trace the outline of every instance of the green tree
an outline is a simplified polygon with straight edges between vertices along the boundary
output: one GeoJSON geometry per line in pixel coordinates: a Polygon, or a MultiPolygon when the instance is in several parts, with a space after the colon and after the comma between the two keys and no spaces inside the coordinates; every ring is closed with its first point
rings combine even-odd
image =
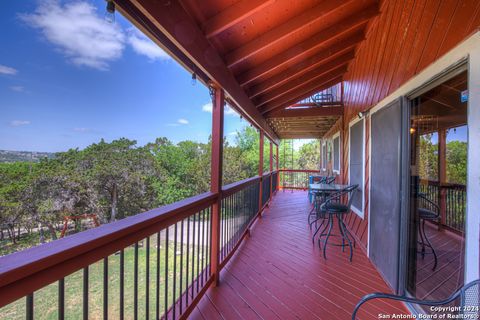
{"type": "Polygon", "coordinates": [[[467,171],[467,143],[462,141],[451,141],[447,143],[446,153],[447,173],[447,178],[448,182],[466,185],[467,171]]]}

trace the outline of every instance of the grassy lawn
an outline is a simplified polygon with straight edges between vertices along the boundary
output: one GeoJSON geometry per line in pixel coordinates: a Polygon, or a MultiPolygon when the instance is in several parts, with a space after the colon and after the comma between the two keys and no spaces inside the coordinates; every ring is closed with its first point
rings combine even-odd
{"type": "MultiPolygon", "coordinates": [[[[191,283],[192,267],[192,249],[197,257],[197,249],[203,249],[190,246],[189,251],[189,279],[186,279],[186,257],[187,247],[183,244],[183,254],[182,279],[180,279],[180,265],[182,245],[179,236],[176,251],[176,275],[173,271],[175,253],[173,240],[168,242],[168,307],[173,303],[173,278],[177,282],[176,297],[180,296],[180,281],[182,285],[182,292],[191,283]]],[[[82,319],[83,287],[83,269],[70,275],[65,278],[65,313],[66,319],[82,319]]],[[[103,319],[103,260],[89,266],[89,319],[103,319]]],[[[56,282],[34,293],[34,311],[35,319],[57,319],[58,303],[58,283],[56,282]]],[[[110,319],[119,319],[119,288],[120,284],[119,267],[120,255],[111,255],[108,259],[108,311],[110,319]]],[[[134,246],[124,249],[125,261],[125,283],[124,304],[125,319],[133,319],[134,305],[134,246]]],[[[138,316],[145,319],[146,289],[146,239],[139,248],[138,261],[138,316]]],[[[150,317],[154,319],[157,284],[156,277],[157,267],[157,235],[153,235],[150,239],[150,268],[149,309],[150,317]]],[[[0,309],[0,319],[25,319],[25,297],[0,309]]],[[[165,258],[167,247],[165,239],[160,237],[160,313],[164,312],[165,306],[165,268],[167,264],[165,258]]],[[[205,245],[204,250],[205,266],[208,262],[207,253],[209,248],[205,245]]],[[[174,232],[170,231],[171,240],[174,232]]],[[[197,270],[195,265],[195,276],[197,270]]],[[[201,271],[202,262],[199,269],[201,271]]]]}

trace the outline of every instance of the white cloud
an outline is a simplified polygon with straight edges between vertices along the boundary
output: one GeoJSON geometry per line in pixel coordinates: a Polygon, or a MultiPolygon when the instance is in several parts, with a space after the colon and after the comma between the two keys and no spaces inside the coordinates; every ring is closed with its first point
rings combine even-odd
{"type": "Polygon", "coordinates": [[[188,120],[181,118],[177,120],[178,123],[184,125],[188,124],[189,122],[188,120]]]}
{"type": "Polygon", "coordinates": [[[11,121],[10,122],[10,126],[15,127],[23,126],[25,125],[29,125],[31,122],[28,120],[13,120],[11,121]]]}
{"type": "Polygon", "coordinates": [[[73,129],[73,131],[81,133],[86,133],[91,132],[91,129],[90,128],[82,127],[77,127],[73,129]]]}
{"type": "Polygon", "coordinates": [[[106,22],[101,16],[97,14],[95,7],[88,3],[83,1],[76,1],[61,5],[58,1],[52,0],[47,0],[41,2],[33,14],[22,14],[20,18],[29,25],[40,30],[45,38],[50,42],[72,63],[78,66],[85,66],[101,70],[108,70],[109,63],[121,57],[125,44],[125,36],[121,29],[118,25],[106,22]]]}
{"type": "MultiPolygon", "coordinates": [[[[210,113],[212,113],[213,107],[211,101],[210,103],[204,104],[202,107],[202,111],[210,113]]],[[[225,115],[238,115],[238,113],[233,109],[227,105],[224,111],[225,115]]]]}
{"type": "Polygon", "coordinates": [[[138,30],[131,27],[128,31],[128,35],[127,39],[128,43],[137,54],[143,55],[148,57],[151,61],[160,60],[168,60],[172,58],[155,43],[138,30]]]}
{"type": "Polygon", "coordinates": [[[26,89],[22,86],[10,86],[9,88],[13,91],[20,92],[24,92],[25,90],[26,89]]]}
{"type": "Polygon", "coordinates": [[[0,74],[10,75],[14,75],[18,73],[18,70],[14,69],[14,68],[3,65],[0,65],[0,74]]]}

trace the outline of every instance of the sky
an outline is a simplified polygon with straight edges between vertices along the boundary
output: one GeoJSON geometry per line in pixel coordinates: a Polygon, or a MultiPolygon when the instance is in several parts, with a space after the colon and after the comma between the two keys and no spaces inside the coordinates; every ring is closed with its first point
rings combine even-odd
{"type": "MultiPolygon", "coordinates": [[[[200,81],[193,85],[190,74],[117,12],[114,24],[106,21],[105,0],[33,0],[23,1],[5,0],[0,3],[0,87],[0,149],[9,150],[55,152],[84,147],[103,138],[108,141],[122,137],[136,140],[140,146],[153,141],[158,137],[166,137],[175,142],[186,140],[207,142],[211,131],[211,102],[208,90],[200,81]]],[[[224,134],[233,144],[235,132],[248,124],[231,109],[226,109],[224,134]]]]}

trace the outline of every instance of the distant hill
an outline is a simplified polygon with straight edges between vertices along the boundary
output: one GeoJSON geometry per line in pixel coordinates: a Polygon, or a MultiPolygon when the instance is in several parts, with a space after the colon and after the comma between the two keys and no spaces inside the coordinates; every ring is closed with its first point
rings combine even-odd
{"type": "Polygon", "coordinates": [[[55,157],[55,153],[43,152],[18,151],[0,150],[0,163],[21,161],[26,162],[37,162],[41,159],[46,157],[51,158],[55,157]]]}

